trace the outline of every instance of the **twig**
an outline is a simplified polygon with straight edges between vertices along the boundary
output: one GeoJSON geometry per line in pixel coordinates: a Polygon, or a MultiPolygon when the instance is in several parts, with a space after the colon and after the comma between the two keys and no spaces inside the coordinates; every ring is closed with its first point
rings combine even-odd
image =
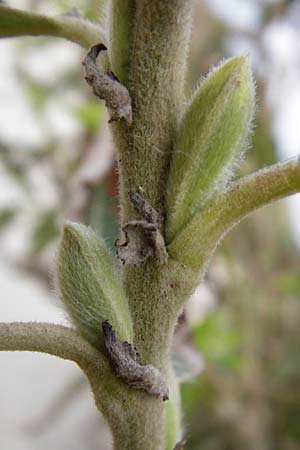
{"type": "Polygon", "coordinates": [[[72,361],[76,363],[84,370],[92,364],[100,369],[107,366],[104,356],[85,340],[79,336],[75,330],[64,326],[47,323],[21,322],[14,322],[12,323],[0,323],[0,351],[25,351],[46,353],[63,359],[72,361]]]}

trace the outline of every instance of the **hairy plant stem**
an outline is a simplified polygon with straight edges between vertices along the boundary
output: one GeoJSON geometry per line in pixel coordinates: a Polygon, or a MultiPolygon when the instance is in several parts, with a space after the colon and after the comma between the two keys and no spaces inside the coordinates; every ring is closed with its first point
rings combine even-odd
{"type": "MultiPolygon", "coordinates": [[[[136,3],[134,26],[132,32],[128,88],[133,102],[133,124],[128,128],[123,122],[114,126],[114,132],[118,148],[120,177],[120,190],[122,222],[125,223],[137,217],[128,196],[129,189],[133,189],[140,193],[154,208],[164,211],[166,177],[172,148],[172,141],[184,100],[184,80],[187,48],[190,30],[191,4],[190,0],[169,0],[165,2],[142,0],[136,3]]],[[[124,267],[124,279],[135,324],[135,342],[145,362],[161,364],[165,357],[154,356],[154,353],[160,354],[168,351],[169,339],[157,337],[158,327],[154,325],[158,318],[156,308],[162,297],[161,286],[165,281],[161,276],[161,267],[154,262],[150,262],[140,267],[124,267]],[[154,347],[161,341],[157,352],[149,347],[154,347]],[[152,341],[153,345],[148,344],[152,341]]]]}
{"type": "MultiPolygon", "coordinates": [[[[135,390],[116,368],[107,347],[98,350],[73,329],[51,324],[26,323],[0,324],[0,351],[38,351],[74,361],[88,377],[97,407],[109,423],[113,436],[114,450],[172,450],[183,447],[175,444],[181,440],[179,388],[170,363],[170,351],[173,331],[185,300],[191,293],[203,275],[217,244],[227,232],[248,214],[259,207],[300,190],[300,163],[295,160],[272,166],[231,184],[226,191],[215,195],[195,211],[189,222],[165,244],[161,222],[154,230],[161,238],[159,242],[164,251],[163,258],[157,258],[155,251],[142,265],[124,266],[122,273],[124,285],[130,308],[130,333],[127,339],[131,340],[131,317],[133,322],[134,344],[139,355],[138,365],[152,365],[154,370],[169,386],[169,401],[165,403],[152,394],[158,391],[135,390]]],[[[129,192],[135,193],[135,198],[153,208],[158,218],[165,217],[166,186],[176,130],[184,104],[184,84],[186,60],[190,30],[192,0],[112,0],[111,15],[111,40],[109,50],[111,69],[128,89],[132,103],[133,121],[121,121],[111,126],[117,147],[120,178],[121,225],[143,218],[141,209],[132,207],[129,192]]],[[[87,47],[106,40],[105,32],[99,26],[68,17],[50,18],[9,8],[2,5],[0,9],[0,37],[28,34],[63,37],[87,47]]],[[[75,271],[69,270],[72,289],[77,286],[72,277],[75,271]]],[[[74,263],[74,251],[68,243],[67,250],[72,255],[70,262],[74,263]]],[[[112,72],[104,74],[116,83],[112,72]]],[[[99,301],[100,286],[94,297],[99,301]]],[[[95,334],[98,339],[98,321],[95,327],[95,334]]],[[[81,304],[85,306],[85,290],[81,304]]],[[[78,297],[78,292],[72,293],[71,297],[78,297]]],[[[93,84],[95,72],[89,81],[93,84]]],[[[128,343],[121,342],[128,350],[128,343]]],[[[114,300],[116,292],[110,292],[114,300]]],[[[81,265],[78,274],[83,274],[81,265]]]]}
{"type": "MultiPolygon", "coordinates": [[[[120,31],[115,27],[112,41],[113,69],[127,84],[133,103],[133,123],[130,128],[123,122],[113,125],[114,138],[117,145],[120,177],[120,199],[122,224],[137,218],[127,193],[132,189],[138,192],[155,208],[164,214],[165,193],[167,176],[174,135],[184,102],[184,84],[187,52],[190,32],[192,2],[188,0],[140,0],[134,3],[130,0],[122,2],[123,20],[120,16],[120,0],[114,0],[112,23],[119,23],[120,31]],[[128,36],[129,49],[127,53],[119,51],[122,45],[121,35],[128,36]],[[127,78],[123,72],[128,67],[127,78]]],[[[170,309],[170,304],[176,304],[178,292],[171,292],[177,280],[171,280],[168,266],[162,266],[150,260],[140,267],[124,266],[123,278],[134,324],[134,342],[144,364],[152,364],[158,368],[168,377],[169,367],[169,353],[172,334],[178,310],[170,309]]],[[[179,431],[174,429],[173,442],[165,443],[165,407],[163,403],[154,398],[137,395],[133,412],[134,432],[129,439],[128,449],[163,450],[167,447],[171,449],[175,446],[179,431]],[[148,439],[139,440],[147,430],[151,430],[148,439]],[[136,443],[133,439],[139,435],[136,443]]],[[[117,450],[124,450],[124,438],[117,450]]],[[[116,442],[120,439],[115,435],[116,442]]]]}
{"type": "Polygon", "coordinates": [[[83,19],[74,17],[58,16],[49,16],[21,10],[4,5],[0,5],[0,37],[33,36],[50,36],[64,38],[87,48],[100,42],[106,43],[106,38],[105,33],[101,26],[83,19]]]}
{"type": "Polygon", "coordinates": [[[0,323],[0,351],[26,351],[47,353],[68,360],[76,362],[83,371],[94,362],[94,366],[99,368],[99,372],[110,370],[108,364],[105,358],[92,346],[88,342],[81,338],[75,330],[60,325],[56,325],[48,323],[22,322],[15,322],[11,323],[0,323]]]}

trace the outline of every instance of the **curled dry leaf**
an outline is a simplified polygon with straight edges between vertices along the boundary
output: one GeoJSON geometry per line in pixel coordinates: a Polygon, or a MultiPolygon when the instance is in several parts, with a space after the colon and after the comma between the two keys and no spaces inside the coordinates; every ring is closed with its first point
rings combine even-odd
{"type": "Polygon", "coordinates": [[[137,191],[131,190],[129,193],[129,197],[134,208],[146,222],[150,223],[160,230],[162,230],[164,222],[163,215],[151,206],[137,191]]]}
{"type": "Polygon", "coordinates": [[[118,239],[116,242],[116,250],[118,258],[122,261],[123,264],[134,265],[140,265],[143,263],[150,257],[156,258],[159,263],[162,264],[166,262],[168,256],[163,236],[161,231],[163,227],[163,216],[157,211],[144,199],[135,191],[130,191],[129,196],[134,208],[141,216],[143,220],[131,221],[122,228],[125,236],[125,240],[122,244],[118,239]]]}
{"type": "Polygon", "coordinates": [[[156,258],[159,263],[165,263],[168,257],[163,237],[160,232],[153,224],[143,221],[132,221],[123,227],[123,231],[125,236],[125,240],[122,244],[118,239],[115,244],[116,246],[117,255],[123,264],[134,265],[141,265],[150,257],[156,258]]]}
{"type": "Polygon", "coordinates": [[[116,76],[110,71],[100,71],[97,65],[96,60],[100,52],[107,49],[104,44],[97,44],[91,48],[83,62],[86,72],[86,81],[92,86],[94,94],[104,101],[111,115],[109,122],[117,121],[124,118],[128,125],[131,125],[132,121],[132,107],[130,95],[126,87],[120,83],[116,76]]]}
{"type": "Polygon", "coordinates": [[[184,439],[182,440],[176,444],[175,448],[173,449],[176,450],[183,450],[186,443],[186,439],[184,439]]]}
{"type": "Polygon", "coordinates": [[[133,388],[143,390],[150,394],[162,399],[164,401],[169,399],[169,392],[168,387],[159,370],[153,366],[149,365],[140,365],[138,361],[138,355],[132,345],[127,342],[123,342],[118,339],[112,327],[108,321],[104,321],[102,324],[102,330],[106,349],[112,365],[118,377],[127,384],[133,388]]]}

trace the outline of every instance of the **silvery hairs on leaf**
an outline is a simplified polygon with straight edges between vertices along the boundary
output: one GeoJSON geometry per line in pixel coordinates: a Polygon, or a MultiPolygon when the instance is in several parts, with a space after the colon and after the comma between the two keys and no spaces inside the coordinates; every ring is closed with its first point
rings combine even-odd
{"type": "Polygon", "coordinates": [[[216,193],[224,189],[234,170],[241,158],[247,145],[250,130],[255,107],[255,90],[248,58],[242,56],[227,60],[211,72],[196,91],[187,108],[180,124],[175,141],[170,168],[167,192],[167,210],[166,237],[168,244],[188,224],[196,212],[203,208],[216,193]]]}
{"type": "Polygon", "coordinates": [[[109,122],[110,123],[124,118],[128,125],[131,125],[132,121],[132,107],[130,95],[127,89],[117,78],[112,71],[100,71],[97,65],[96,60],[100,52],[107,49],[105,45],[100,43],[92,47],[85,58],[83,62],[86,72],[86,80],[88,84],[92,86],[94,94],[104,101],[111,115],[109,122]]]}
{"type": "Polygon", "coordinates": [[[164,223],[163,216],[157,211],[139,194],[135,191],[130,191],[129,194],[130,199],[134,208],[141,216],[143,220],[138,220],[129,222],[122,228],[125,236],[125,240],[122,244],[118,239],[115,244],[117,255],[123,264],[134,265],[140,265],[146,261],[149,257],[155,258],[161,264],[165,263],[168,257],[162,232],[163,224],[164,223]]]}
{"type": "Polygon", "coordinates": [[[127,384],[133,388],[143,390],[150,394],[162,399],[164,401],[169,399],[169,391],[167,385],[158,369],[151,365],[140,365],[138,361],[138,355],[132,345],[127,342],[123,342],[118,340],[112,327],[108,321],[104,321],[102,324],[102,330],[106,349],[112,365],[118,377],[127,384]]]}
{"type": "Polygon", "coordinates": [[[132,340],[132,326],[130,313],[126,297],[114,266],[113,261],[104,241],[96,235],[92,229],[81,224],[67,222],[64,226],[58,254],[58,261],[57,282],[63,304],[69,316],[79,332],[91,343],[98,348],[104,348],[103,336],[100,329],[103,321],[108,319],[116,331],[120,339],[132,340]]]}

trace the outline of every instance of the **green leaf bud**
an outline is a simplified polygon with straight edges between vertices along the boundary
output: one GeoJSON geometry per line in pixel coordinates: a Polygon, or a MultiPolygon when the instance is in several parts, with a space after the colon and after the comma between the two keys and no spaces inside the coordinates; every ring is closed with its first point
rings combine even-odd
{"type": "Polygon", "coordinates": [[[167,223],[166,232],[167,241],[171,242],[178,233],[191,219],[197,210],[203,207],[215,192],[223,189],[235,166],[245,150],[253,116],[255,100],[254,85],[251,74],[248,58],[243,56],[229,59],[211,72],[195,93],[180,124],[173,152],[168,183],[167,200],[167,223]]]}
{"type": "Polygon", "coordinates": [[[118,278],[117,272],[113,265],[112,259],[105,245],[104,241],[99,239],[92,229],[81,224],[68,222],[64,225],[62,237],[59,249],[57,281],[63,304],[72,321],[82,335],[95,346],[102,349],[104,345],[101,326],[103,321],[108,320],[112,325],[119,339],[123,341],[132,342],[132,324],[127,301],[118,278]]]}

